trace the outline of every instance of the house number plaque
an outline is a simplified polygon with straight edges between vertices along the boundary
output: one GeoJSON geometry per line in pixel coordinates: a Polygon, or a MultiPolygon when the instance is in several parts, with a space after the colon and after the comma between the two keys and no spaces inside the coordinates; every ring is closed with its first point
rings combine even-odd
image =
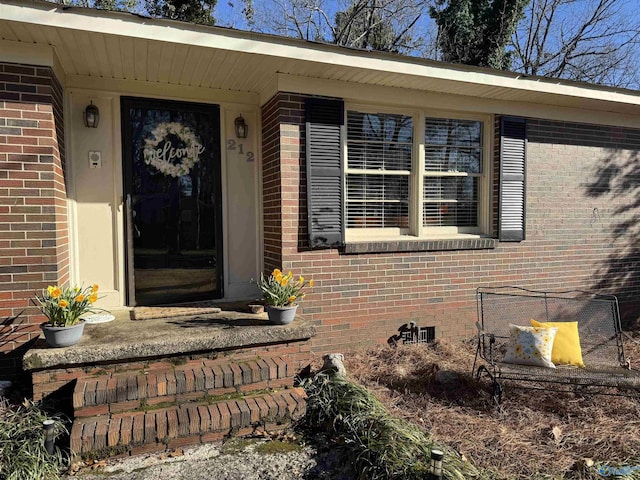
{"type": "Polygon", "coordinates": [[[254,152],[250,151],[244,151],[244,144],[236,142],[236,140],[232,139],[227,139],[227,150],[233,151],[237,150],[238,154],[245,156],[247,162],[253,162],[255,159],[254,152]]]}

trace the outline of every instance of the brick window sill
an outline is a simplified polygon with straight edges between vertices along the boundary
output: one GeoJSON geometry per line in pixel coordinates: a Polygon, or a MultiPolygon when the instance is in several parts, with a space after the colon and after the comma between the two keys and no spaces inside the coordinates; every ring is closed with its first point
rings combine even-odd
{"type": "Polygon", "coordinates": [[[499,241],[497,239],[477,237],[477,238],[444,239],[440,240],[403,240],[360,242],[344,244],[343,252],[347,254],[376,253],[407,252],[440,251],[495,249],[499,241]]]}

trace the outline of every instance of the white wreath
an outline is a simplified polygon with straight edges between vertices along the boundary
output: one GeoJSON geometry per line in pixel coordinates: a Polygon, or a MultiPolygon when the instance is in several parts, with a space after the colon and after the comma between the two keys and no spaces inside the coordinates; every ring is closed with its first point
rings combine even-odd
{"type": "Polygon", "coordinates": [[[204,148],[197,138],[195,134],[186,126],[176,122],[159,123],[156,128],[151,131],[152,137],[145,139],[145,145],[143,151],[144,160],[146,164],[150,164],[165,175],[169,175],[175,178],[188,174],[189,172],[199,160],[199,156],[204,150],[204,148]],[[171,134],[177,136],[186,146],[182,148],[174,148],[166,137],[171,134]],[[157,148],[163,142],[165,142],[163,148],[157,148]],[[173,159],[180,160],[174,164],[173,159]]]}

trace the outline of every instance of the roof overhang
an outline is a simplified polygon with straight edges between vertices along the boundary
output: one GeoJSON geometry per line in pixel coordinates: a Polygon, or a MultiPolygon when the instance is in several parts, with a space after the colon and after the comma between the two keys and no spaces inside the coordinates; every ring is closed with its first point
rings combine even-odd
{"type": "Polygon", "coordinates": [[[2,1],[0,5],[0,34],[4,44],[13,48],[0,48],[0,61],[14,61],[28,50],[35,53],[28,57],[52,66],[74,85],[82,83],[82,79],[149,82],[160,85],[175,85],[252,95],[264,102],[284,83],[290,87],[304,84],[304,79],[372,87],[390,87],[411,91],[458,95],[470,98],[578,109],[640,118],[640,92],[568,81],[526,76],[515,73],[438,62],[392,54],[355,50],[331,45],[219,27],[208,27],[173,21],[147,18],[129,13],[70,7],[39,1],[2,1]],[[302,81],[283,81],[288,78],[302,79],[302,81]]]}

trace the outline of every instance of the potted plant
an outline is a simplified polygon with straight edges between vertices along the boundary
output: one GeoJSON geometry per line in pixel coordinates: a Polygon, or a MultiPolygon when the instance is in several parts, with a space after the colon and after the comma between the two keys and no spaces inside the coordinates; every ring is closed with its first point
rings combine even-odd
{"type": "Polygon", "coordinates": [[[36,294],[34,303],[47,318],[47,322],[41,325],[47,343],[53,347],[64,347],[76,344],[81,338],[84,327],[84,321],[80,318],[83,314],[93,311],[93,304],[98,300],[98,284],[87,287],[69,287],[49,286],[40,295],[36,294]]]}
{"type": "Polygon", "coordinates": [[[304,299],[303,289],[306,287],[313,287],[314,280],[305,281],[304,277],[301,276],[295,281],[291,272],[284,274],[278,269],[274,269],[272,273],[266,278],[262,272],[257,285],[264,297],[266,304],[265,309],[267,312],[270,322],[274,324],[288,324],[292,322],[295,316],[298,306],[295,302],[304,299]]]}

